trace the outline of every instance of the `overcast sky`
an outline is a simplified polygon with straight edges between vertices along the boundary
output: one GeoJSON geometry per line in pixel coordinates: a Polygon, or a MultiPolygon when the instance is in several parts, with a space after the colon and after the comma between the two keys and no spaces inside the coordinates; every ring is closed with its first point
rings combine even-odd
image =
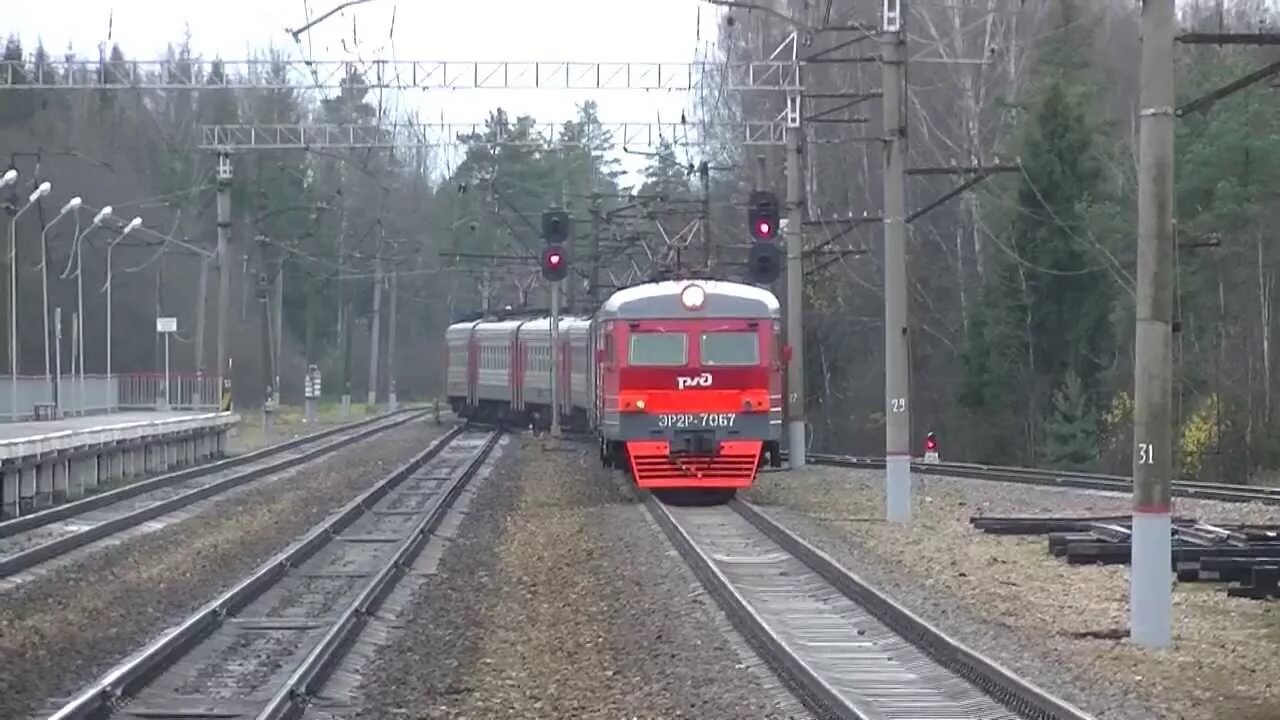
{"type": "MultiPolygon", "coordinates": [[[[69,46],[80,56],[96,57],[98,44],[117,42],[131,59],[161,59],[167,43],[178,43],[189,26],[195,51],[205,57],[220,56],[227,60],[247,58],[252,50],[271,47],[314,60],[384,59],[438,61],[687,62],[716,38],[719,9],[698,0],[584,0],[376,0],[341,11],[310,30],[297,45],[285,29],[300,26],[341,4],[342,0],[211,0],[202,2],[151,0],[52,0],[44,2],[4,1],[0,32],[20,34],[29,52],[37,36],[56,58],[69,46]]],[[[405,94],[428,121],[481,122],[489,110],[500,105],[514,115],[526,113],[546,122],[572,119],[576,103],[595,97],[605,122],[675,121],[691,100],[687,93],[630,91],[458,90],[405,94]]],[[[643,166],[646,158],[632,155],[624,160],[629,170],[643,166]]]]}

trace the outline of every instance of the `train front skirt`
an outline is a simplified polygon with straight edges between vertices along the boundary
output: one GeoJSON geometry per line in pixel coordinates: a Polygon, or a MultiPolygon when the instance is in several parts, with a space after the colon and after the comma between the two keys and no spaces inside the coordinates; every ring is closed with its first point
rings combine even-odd
{"type": "Polygon", "coordinates": [[[731,440],[711,441],[719,447],[709,447],[695,438],[690,441],[680,442],[680,448],[665,440],[633,440],[625,443],[636,487],[650,489],[693,488],[747,488],[751,486],[756,475],[763,447],[763,440],[731,440]]]}

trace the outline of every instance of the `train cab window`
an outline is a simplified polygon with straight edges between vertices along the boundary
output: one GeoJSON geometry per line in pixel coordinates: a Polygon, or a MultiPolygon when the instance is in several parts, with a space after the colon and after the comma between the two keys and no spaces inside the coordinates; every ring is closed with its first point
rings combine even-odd
{"type": "Polygon", "coordinates": [[[632,366],[683,366],[687,364],[687,336],[683,333],[648,332],[631,334],[628,361],[632,366]]]}
{"type": "Polygon", "coordinates": [[[760,361],[760,340],[756,332],[711,332],[702,334],[700,340],[700,356],[701,364],[707,366],[742,366],[757,365],[760,361]]]}

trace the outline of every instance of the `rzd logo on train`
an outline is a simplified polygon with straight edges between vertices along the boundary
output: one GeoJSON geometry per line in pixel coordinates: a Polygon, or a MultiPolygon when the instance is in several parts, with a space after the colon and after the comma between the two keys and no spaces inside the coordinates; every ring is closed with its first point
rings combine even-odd
{"type": "Polygon", "coordinates": [[[677,376],[677,389],[681,390],[690,387],[710,387],[712,384],[712,374],[704,372],[696,376],[677,376]]]}

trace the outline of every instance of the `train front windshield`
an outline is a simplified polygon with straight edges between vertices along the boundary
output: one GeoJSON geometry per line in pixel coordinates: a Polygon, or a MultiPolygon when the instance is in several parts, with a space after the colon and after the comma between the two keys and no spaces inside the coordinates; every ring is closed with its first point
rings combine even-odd
{"type": "Polygon", "coordinates": [[[678,332],[639,332],[630,336],[628,362],[632,366],[667,367],[682,367],[690,364],[690,342],[697,342],[697,365],[707,367],[753,366],[760,364],[761,350],[760,336],[755,331],[723,331],[686,333],[678,332]]]}
{"type": "Polygon", "coordinates": [[[648,332],[632,334],[630,338],[628,361],[630,365],[641,366],[664,366],[675,367],[687,365],[688,359],[687,336],[683,333],[675,332],[648,332]]]}
{"type": "Polygon", "coordinates": [[[700,364],[706,366],[752,366],[760,363],[760,339],[754,331],[736,331],[734,332],[710,332],[702,334],[700,340],[700,364]]]}

